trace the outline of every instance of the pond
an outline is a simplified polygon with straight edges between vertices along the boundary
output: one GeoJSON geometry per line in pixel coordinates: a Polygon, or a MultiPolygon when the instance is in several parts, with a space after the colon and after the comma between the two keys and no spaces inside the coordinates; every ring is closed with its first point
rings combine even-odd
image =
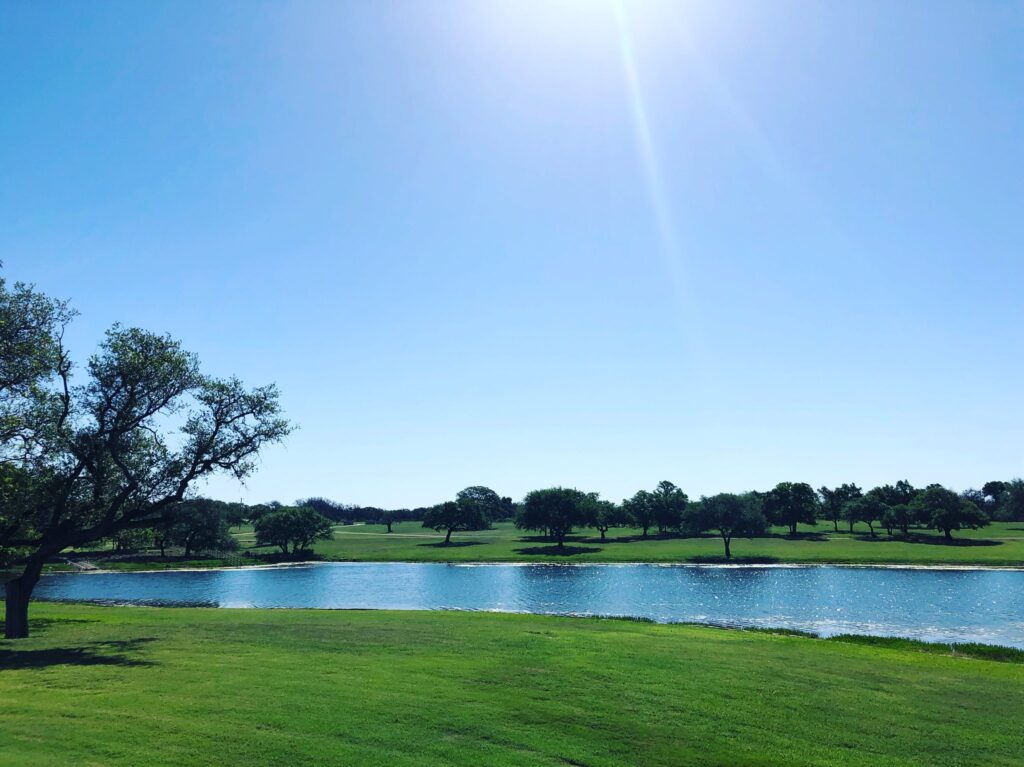
{"type": "Polygon", "coordinates": [[[44,577],[35,591],[38,599],[144,605],[191,605],[244,608],[294,608],[445,609],[642,617],[661,622],[699,622],[738,626],[783,627],[829,635],[851,633],[912,637],[930,641],[976,641],[1024,648],[1024,571],[813,566],[686,566],[641,564],[545,565],[398,563],[319,563],[279,567],[127,573],[60,574],[44,577]]]}

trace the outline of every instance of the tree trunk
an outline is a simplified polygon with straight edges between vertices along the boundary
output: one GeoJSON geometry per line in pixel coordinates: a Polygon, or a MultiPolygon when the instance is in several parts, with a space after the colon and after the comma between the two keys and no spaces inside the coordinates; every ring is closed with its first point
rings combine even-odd
{"type": "Polygon", "coordinates": [[[838,532],[838,519],[835,519],[833,520],[834,524],[834,531],[837,532],[838,532]]]}
{"type": "Polygon", "coordinates": [[[729,537],[723,536],[723,540],[725,549],[725,556],[727,559],[731,558],[731,553],[730,544],[731,542],[729,537]]]}
{"type": "Polygon", "coordinates": [[[605,542],[606,538],[606,530],[601,528],[599,528],[600,536],[600,540],[605,542]]]}
{"type": "Polygon", "coordinates": [[[648,533],[649,527],[645,526],[643,528],[642,537],[648,537],[648,533]]]}
{"type": "Polygon", "coordinates": [[[42,562],[30,561],[21,576],[7,582],[6,587],[5,638],[10,639],[25,638],[29,637],[28,609],[31,596],[41,574],[42,562]]]}
{"type": "Polygon", "coordinates": [[[850,520],[849,523],[849,532],[852,534],[854,531],[854,521],[850,520]]]}
{"type": "Polygon", "coordinates": [[[871,521],[867,521],[868,527],[869,525],[869,530],[871,537],[875,537],[875,533],[873,527],[873,525],[871,521]]]}
{"type": "Polygon", "coordinates": [[[389,521],[390,522],[386,522],[387,529],[387,533],[392,533],[392,525],[393,523],[389,521]]]}
{"type": "Polygon", "coordinates": [[[451,536],[453,531],[451,530],[453,529],[448,529],[446,533],[446,538],[445,536],[444,544],[447,545],[450,543],[451,536]]]}
{"type": "Polygon", "coordinates": [[[944,532],[945,539],[948,541],[952,541],[951,529],[945,529],[944,532]]]}
{"type": "Polygon", "coordinates": [[[790,535],[794,537],[797,533],[797,525],[798,524],[794,523],[790,525],[790,535]]]}

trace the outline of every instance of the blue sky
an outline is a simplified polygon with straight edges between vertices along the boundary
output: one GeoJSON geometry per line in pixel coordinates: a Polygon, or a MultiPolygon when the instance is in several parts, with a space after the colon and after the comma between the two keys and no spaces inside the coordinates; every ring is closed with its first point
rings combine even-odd
{"type": "Polygon", "coordinates": [[[244,488],[219,480],[206,489],[216,497],[290,501],[311,494],[388,507],[434,503],[473,483],[516,497],[537,486],[573,485],[617,499],[669,478],[692,494],[768,487],[781,480],[871,485],[905,478],[962,488],[1024,473],[1024,7],[1019,3],[861,2],[453,2],[7,3],[0,7],[0,254],[6,275],[72,300],[82,313],[69,339],[83,360],[113,321],[171,333],[200,355],[209,372],[280,384],[286,411],[301,427],[244,488]]]}

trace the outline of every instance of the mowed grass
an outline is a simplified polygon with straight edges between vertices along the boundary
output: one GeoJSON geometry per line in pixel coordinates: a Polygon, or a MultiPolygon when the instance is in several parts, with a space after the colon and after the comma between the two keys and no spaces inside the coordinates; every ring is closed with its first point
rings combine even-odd
{"type": "Polygon", "coordinates": [[[282,611],[102,607],[36,604],[32,639],[0,642],[0,765],[27,765],[504,765],[1020,765],[1024,750],[1024,665],[938,655],[914,650],[694,626],[668,626],[624,621],[474,613],[282,611]]]}
{"type": "MultiPolygon", "coordinates": [[[[442,545],[443,537],[415,522],[395,524],[390,535],[382,525],[335,526],[334,539],[316,543],[313,551],[327,559],[357,561],[496,561],[679,562],[717,561],[723,558],[723,544],[717,536],[686,538],[676,536],[641,538],[639,530],[621,529],[611,530],[603,543],[592,530],[583,530],[569,540],[563,553],[559,553],[551,542],[516,529],[511,523],[499,523],[490,530],[454,534],[451,545],[442,545]]],[[[789,538],[782,529],[775,529],[771,538],[734,539],[732,549],[735,561],[870,564],[970,564],[1024,566],[1024,523],[996,523],[981,530],[958,532],[953,544],[947,544],[939,532],[914,529],[910,539],[891,538],[882,531],[873,539],[865,526],[858,526],[853,535],[846,531],[834,532],[831,523],[802,528],[800,537],[789,538]]],[[[237,533],[242,546],[250,546],[255,541],[249,529],[237,533]]]]}

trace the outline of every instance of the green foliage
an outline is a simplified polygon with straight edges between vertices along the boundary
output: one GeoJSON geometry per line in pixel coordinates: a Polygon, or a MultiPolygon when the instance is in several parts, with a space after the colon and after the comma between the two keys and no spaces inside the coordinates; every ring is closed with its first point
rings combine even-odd
{"type": "Polygon", "coordinates": [[[854,499],[848,502],[845,507],[845,514],[852,530],[855,523],[859,522],[867,525],[872,536],[875,536],[874,525],[882,520],[889,509],[874,491],[870,491],[865,495],[854,499]]]}
{"type": "Polygon", "coordinates": [[[230,551],[238,548],[237,540],[230,534],[230,525],[240,516],[236,505],[203,498],[186,500],[167,509],[154,528],[156,545],[160,548],[163,555],[166,546],[179,546],[184,549],[184,556],[188,557],[197,552],[206,550],[219,551],[230,551]]]}
{"type": "Polygon", "coordinates": [[[632,524],[632,518],[623,506],[610,501],[600,499],[598,493],[588,493],[583,500],[584,510],[584,516],[589,518],[591,525],[598,530],[602,541],[606,540],[606,535],[612,528],[628,526],[632,524]]]}
{"type": "Polygon", "coordinates": [[[823,486],[817,490],[821,498],[821,507],[826,518],[833,522],[834,529],[838,532],[838,521],[846,518],[845,508],[847,504],[862,495],[861,488],[852,483],[847,483],[833,489],[823,486]]]}
{"type": "Polygon", "coordinates": [[[330,521],[310,507],[282,507],[262,515],[254,525],[257,545],[277,546],[287,556],[308,549],[315,541],[328,540],[333,537],[333,529],[330,521]]]}
{"type": "Polygon", "coordinates": [[[64,328],[73,315],[67,307],[20,285],[11,290],[0,280],[0,379],[0,425],[0,455],[10,472],[1,493],[16,494],[0,515],[0,550],[18,549],[22,574],[6,583],[6,633],[13,638],[26,635],[28,602],[45,563],[65,549],[105,539],[125,541],[158,523],[166,509],[182,500],[195,483],[220,472],[241,479],[251,474],[262,446],[282,440],[292,428],[280,415],[277,390],[272,386],[247,389],[236,379],[219,380],[201,374],[197,359],[171,337],[114,325],[86,366],[88,380],[81,386],[72,385],[70,355],[63,346],[64,328]]]}
{"type": "Polygon", "coordinates": [[[738,494],[723,493],[712,496],[703,496],[698,504],[691,504],[688,510],[687,528],[700,532],[712,530],[722,538],[726,558],[731,558],[731,541],[734,536],[754,536],[763,534],[768,526],[762,510],[762,501],[755,493],[738,494]]]}
{"type": "Polygon", "coordinates": [[[649,529],[656,524],[656,502],[653,494],[642,489],[629,499],[624,500],[622,504],[625,511],[633,521],[634,525],[642,530],[642,537],[647,537],[649,529]]]}
{"type": "Polygon", "coordinates": [[[952,531],[956,530],[981,528],[990,524],[987,515],[974,504],[940,485],[930,485],[916,497],[912,505],[921,519],[926,520],[926,524],[931,528],[942,531],[947,539],[952,539],[952,531]]]}
{"type": "Polygon", "coordinates": [[[557,542],[558,547],[563,547],[566,536],[572,532],[574,527],[592,525],[594,509],[593,505],[584,493],[574,489],[556,487],[532,491],[526,495],[521,512],[515,523],[517,528],[544,532],[557,542]]]}
{"type": "Polygon", "coordinates": [[[654,521],[661,533],[680,529],[688,502],[688,497],[683,491],[668,480],[659,482],[652,494],[654,513],[654,521]]]}
{"type": "Polygon", "coordinates": [[[445,531],[444,545],[448,545],[454,532],[461,531],[482,530],[490,526],[490,519],[487,515],[488,507],[483,503],[479,503],[479,497],[476,493],[472,492],[459,497],[457,501],[448,501],[427,509],[421,526],[439,531],[445,531]]]}
{"type": "Polygon", "coordinates": [[[459,491],[456,496],[456,501],[464,510],[467,516],[492,522],[502,518],[507,515],[507,508],[503,501],[494,490],[484,486],[472,486],[459,491]]]}
{"type": "Polygon", "coordinates": [[[798,524],[812,525],[816,524],[819,507],[818,498],[811,486],[805,483],[781,482],[764,496],[764,511],[769,521],[773,524],[788,527],[792,536],[796,534],[798,524]]]}

